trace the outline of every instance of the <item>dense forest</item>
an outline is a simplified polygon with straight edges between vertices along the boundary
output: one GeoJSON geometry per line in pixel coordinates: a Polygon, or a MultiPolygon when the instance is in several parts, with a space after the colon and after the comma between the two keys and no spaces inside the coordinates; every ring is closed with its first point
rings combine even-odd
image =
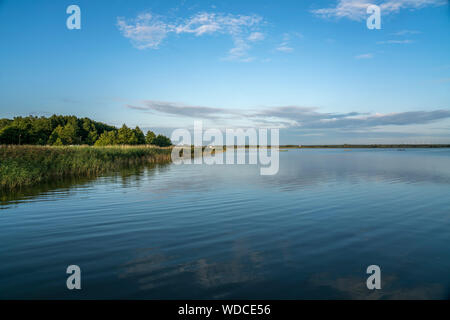
{"type": "Polygon", "coordinates": [[[0,119],[0,144],[33,145],[94,145],[98,146],[115,145],[137,145],[150,144],[163,147],[170,146],[171,142],[168,137],[161,135],[155,135],[155,133],[149,130],[145,136],[139,126],[134,129],[128,127],[124,124],[120,129],[103,123],[94,121],[88,118],[79,118],[71,116],[54,115],[50,117],[36,117],[32,116],[24,117],[16,117],[13,119],[0,119]]]}

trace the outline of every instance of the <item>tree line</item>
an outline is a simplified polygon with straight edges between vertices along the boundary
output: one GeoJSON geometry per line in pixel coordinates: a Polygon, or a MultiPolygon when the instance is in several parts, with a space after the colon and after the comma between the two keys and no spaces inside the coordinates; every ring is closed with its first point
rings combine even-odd
{"type": "Polygon", "coordinates": [[[164,147],[172,145],[170,139],[163,135],[157,135],[153,132],[149,130],[145,135],[138,126],[134,129],[130,128],[125,125],[118,129],[112,126],[86,118],[79,118],[72,116],[54,115],[50,117],[38,117],[34,116],[22,117],[16,117],[12,119],[0,119],[0,144],[35,145],[53,145],[57,146],[68,145],[94,145],[98,146],[117,145],[140,145],[149,144],[164,147]]]}

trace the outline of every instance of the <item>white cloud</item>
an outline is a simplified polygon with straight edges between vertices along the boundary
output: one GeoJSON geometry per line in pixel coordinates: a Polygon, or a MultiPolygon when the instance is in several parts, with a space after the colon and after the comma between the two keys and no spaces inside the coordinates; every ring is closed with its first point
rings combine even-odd
{"type": "Polygon", "coordinates": [[[361,54],[354,57],[357,59],[369,59],[373,58],[373,54],[369,53],[365,54],[361,54]]]}
{"type": "Polygon", "coordinates": [[[248,31],[245,29],[258,25],[262,20],[261,16],[253,15],[249,16],[241,15],[234,15],[228,14],[228,15],[212,13],[199,13],[186,20],[175,28],[176,33],[193,33],[197,36],[217,32],[223,33],[231,35],[236,35],[248,31]]]}
{"type": "Polygon", "coordinates": [[[314,107],[290,106],[283,106],[267,108],[249,109],[235,109],[200,106],[195,106],[169,102],[148,100],[142,101],[140,106],[126,105],[127,108],[137,110],[143,112],[147,112],[177,116],[185,118],[195,118],[195,119],[227,121],[228,124],[232,125],[239,119],[245,119],[251,124],[261,126],[261,125],[276,126],[307,129],[313,130],[320,129],[337,129],[341,130],[356,129],[378,128],[389,126],[405,126],[419,124],[429,124],[443,120],[450,119],[450,109],[445,109],[426,111],[413,111],[383,114],[379,113],[362,113],[358,112],[336,113],[321,112],[320,109],[314,107]]]}
{"type": "Polygon", "coordinates": [[[290,53],[294,51],[294,49],[291,45],[291,40],[293,37],[298,39],[303,38],[303,35],[301,33],[297,32],[293,32],[289,33],[284,33],[282,36],[282,41],[275,50],[286,53],[290,53]]]}
{"type": "Polygon", "coordinates": [[[422,32],[415,30],[402,30],[397,32],[390,34],[392,35],[397,36],[401,36],[417,34],[423,33],[422,32]]]}
{"type": "Polygon", "coordinates": [[[129,38],[134,46],[139,49],[145,49],[149,48],[153,49],[157,49],[162,41],[166,38],[168,32],[170,32],[171,27],[160,20],[160,18],[149,13],[147,13],[138,15],[136,19],[128,23],[124,18],[120,17],[117,20],[117,25],[119,29],[126,38],[129,38]]]}
{"type": "Polygon", "coordinates": [[[253,31],[262,21],[262,17],[255,15],[248,16],[242,15],[227,15],[211,13],[199,13],[188,19],[176,28],[176,33],[193,33],[198,36],[205,34],[218,33],[230,35],[233,39],[234,47],[230,49],[228,55],[224,60],[237,60],[243,62],[248,62],[253,61],[253,58],[248,56],[248,52],[251,48],[250,42],[255,42],[264,39],[264,35],[261,32],[253,31]]]}
{"type": "Polygon", "coordinates": [[[366,11],[368,6],[372,4],[380,5],[381,14],[390,14],[397,13],[403,9],[419,9],[428,6],[438,6],[446,4],[447,0],[387,0],[383,1],[357,0],[338,0],[336,7],[322,8],[311,11],[318,16],[325,18],[346,18],[358,21],[367,17],[366,11]]]}
{"type": "Polygon", "coordinates": [[[211,13],[200,13],[187,20],[185,23],[180,25],[175,28],[175,32],[179,34],[182,33],[192,33],[198,36],[205,34],[213,33],[222,29],[222,27],[217,20],[215,14],[211,13]]]}
{"type": "Polygon", "coordinates": [[[357,0],[339,0],[337,6],[333,8],[324,8],[313,10],[313,13],[319,16],[326,18],[335,17],[340,18],[345,17],[354,20],[360,20],[365,13],[369,2],[357,0]]]}
{"type": "Polygon", "coordinates": [[[280,46],[276,48],[276,50],[281,52],[288,53],[293,52],[294,50],[293,48],[286,45],[280,45],[280,46]]]}
{"type": "Polygon", "coordinates": [[[263,33],[259,32],[254,32],[249,35],[248,40],[253,42],[255,41],[259,41],[264,40],[265,37],[263,33]]]}
{"type": "Polygon", "coordinates": [[[263,20],[259,15],[238,15],[201,12],[189,18],[169,23],[163,17],[154,15],[150,13],[139,14],[135,19],[126,20],[120,16],[117,20],[117,25],[119,29],[126,38],[130,39],[132,44],[138,49],[158,49],[163,40],[171,33],[180,34],[192,34],[196,36],[200,36],[217,33],[231,36],[235,47],[230,50],[227,59],[240,59],[243,61],[251,61],[248,52],[251,47],[249,43],[259,41],[264,39],[264,34],[260,32],[256,31],[263,20]]]}
{"type": "Polygon", "coordinates": [[[392,40],[380,41],[376,43],[378,44],[410,44],[414,42],[415,41],[411,40],[407,39],[408,40],[392,40]]]}
{"type": "Polygon", "coordinates": [[[229,60],[239,60],[243,62],[249,62],[253,60],[254,59],[249,58],[248,55],[248,50],[250,49],[250,45],[244,40],[241,38],[238,38],[234,39],[234,46],[233,48],[229,50],[229,53],[226,59],[229,60]]]}

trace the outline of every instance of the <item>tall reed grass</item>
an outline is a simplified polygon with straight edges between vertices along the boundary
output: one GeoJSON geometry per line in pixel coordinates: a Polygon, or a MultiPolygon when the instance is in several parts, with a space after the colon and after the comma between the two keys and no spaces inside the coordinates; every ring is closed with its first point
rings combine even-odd
{"type": "Polygon", "coordinates": [[[19,146],[0,146],[0,189],[5,190],[10,190],[32,185],[42,182],[66,177],[87,176],[94,176],[107,172],[130,166],[152,163],[165,163],[170,162],[171,154],[171,148],[161,148],[150,146],[114,146],[108,147],[74,146],[57,147],[53,146],[19,146]]]}

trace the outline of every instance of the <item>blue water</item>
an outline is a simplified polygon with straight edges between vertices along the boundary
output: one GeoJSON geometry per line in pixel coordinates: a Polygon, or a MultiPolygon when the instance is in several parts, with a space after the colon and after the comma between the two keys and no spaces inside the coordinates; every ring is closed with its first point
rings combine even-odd
{"type": "Polygon", "coordinates": [[[0,298],[127,299],[217,299],[222,298],[269,299],[447,299],[450,295],[450,149],[364,150],[302,150],[280,152],[280,172],[274,176],[261,176],[256,165],[162,165],[119,172],[94,179],[75,180],[37,187],[19,194],[3,194],[0,210],[0,298]],[[74,264],[81,267],[82,289],[69,291],[66,287],[66,267],[74,264]],[[373,264],[380,266],[382,289],[371,291],[366,288],[366,268],[373,264]]]}

